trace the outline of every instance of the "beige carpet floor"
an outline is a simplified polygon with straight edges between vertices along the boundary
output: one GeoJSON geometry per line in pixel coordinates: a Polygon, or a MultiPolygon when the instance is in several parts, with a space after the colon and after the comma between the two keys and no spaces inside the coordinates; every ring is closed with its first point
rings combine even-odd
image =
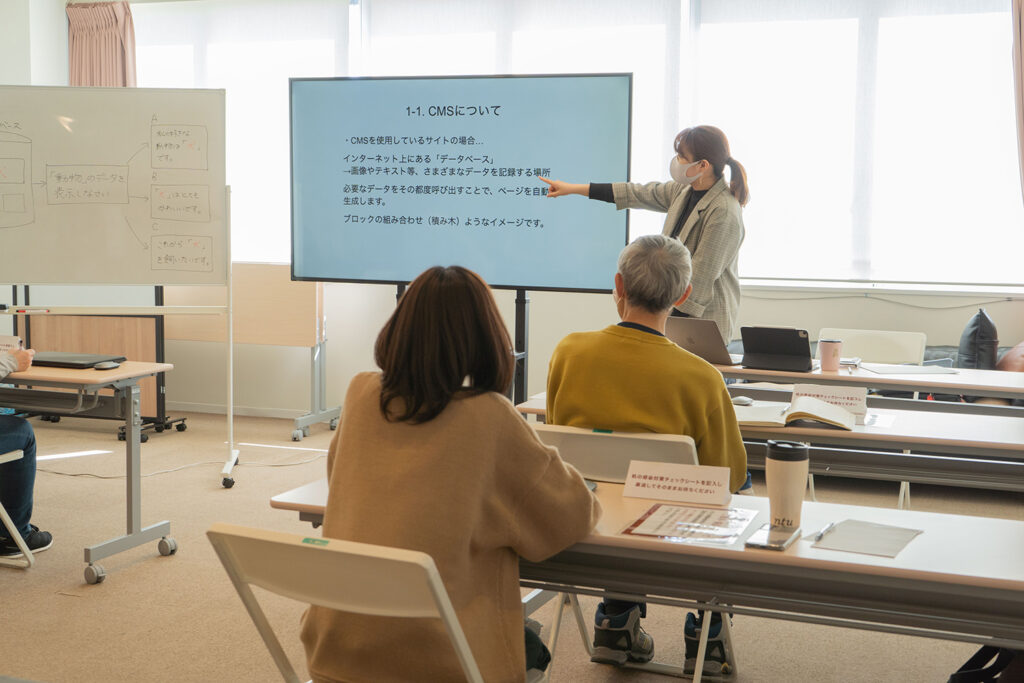
{"type": "MultiPolygon", "coordinates": [[[[53,424],[33,420],[41,447],[34,522],[55,535],[55,546],[39,555],[37,565],[28,571],[0,567],[0,676],[47,682],[280,681],[274,665],[203,534],[213,522],[224,521],[297,533],[318,533],[292,515],[269,508],[268,497],[324,475],[324,454],[332,434],[325,425],[314,426],[310,438],[292,443],[290,420],[238,418],[234,429],[241,452],[233,489],[222,488],[220,472],[226,452],[224,417],[189,414],[187,431],[153,434],[143,450],[143,514],[144,526],[167,519],[180,550],[173,557],[160,557],[155,542],[103,560],[108,579],[98,585],[84,584],[83,548],[125,532],[123,443],[116,440],[116,422],[69,419],[53,424]]],[[[943,681],[974,649],[974,645],[739,616],[733,622],[738,663],[737,683],[799,681],[943,681]]],[[[914,509],[1024,519],[1024,495],[914,485],[912,499],[914,509]]],[[[553,681],[666,681],[665,677],[591,664],[585,657],[574,626],[567,615],[555,657],[553,681]]],[[[819,501],[895,507],[898,484],[816,478],[819,501]]],[[[683,610],[652,605],[646,626],[656,641],[659,660],[681,662],[683,610]]],[[[301,675],[306,673],[297,629],[303,606],[261,593],[266,610],[301,675]]],[[[584,613],[592,613],[594,599],[583,598],[584,613]]]]}

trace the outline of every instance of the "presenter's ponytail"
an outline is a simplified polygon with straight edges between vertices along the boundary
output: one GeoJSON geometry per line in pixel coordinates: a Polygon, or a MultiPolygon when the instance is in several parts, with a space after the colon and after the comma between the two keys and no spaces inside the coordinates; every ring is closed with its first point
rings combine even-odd
{"type": "Polygon", "coordinates": [[[730,191],[742,207],[749,201],[749,192],[746,171],[742,164],[731,156],[728,140],[723,132],[716,127],[708,125],[700,125],[685,129],[676,136],[674,147],[676,152],[693,161],[705,159],[711,164],[715,179],[721,178],[726,164],[730,169],[730,191]]]}

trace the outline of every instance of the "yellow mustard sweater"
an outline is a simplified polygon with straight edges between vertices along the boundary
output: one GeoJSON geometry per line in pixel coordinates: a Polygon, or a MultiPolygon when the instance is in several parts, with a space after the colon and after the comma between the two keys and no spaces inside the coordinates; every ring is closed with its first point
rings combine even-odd
{"type": "Polygon", "coordinates": [[[552,354],[548,373],[546,421],[552,424],[627,432],[645,432],[688,435],[695,440],[700,464],[729,467],[731,488],[735,492],[745,481],[747,470],[746,453],[731,401],[720,373],[704,360],[684,350],[666,338],[641,330],[612,325],[602,330],[570,334],[561,341],[552,354]]]}
{"type": "MultiPolygon", "coordinates": [[[[327,463],[329,490],[322,533],[327,537],[428,552],[433,557],[485,681],[522,681],[525,677],[524,633],[517,558],[539,561],[586,537],[600,517],[600,505],[576,470],[563,462],[554,448],[546,447],[505,397],[492,392],[453,400],[434,420],[418,425],[385,421],[379,411],[380,373],[361,373],[352,380],[344,403],[341,424],[330,446],[327,463]]],[[[370,683],[465,680],[442,624],[438,619],[400,619],[350,614],[312,606],[306,613],[301,634],[314,682],[356,681],[370,683]]]]}

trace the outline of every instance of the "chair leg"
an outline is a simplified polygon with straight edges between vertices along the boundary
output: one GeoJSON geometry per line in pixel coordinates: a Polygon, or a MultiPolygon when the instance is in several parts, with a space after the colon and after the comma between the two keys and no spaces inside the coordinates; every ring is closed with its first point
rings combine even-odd
{"type": "Polygon", "coordinates": [[[34,554],[30,550],[4,507],[0,504],[0,518],[9,536],[15,543],[22,553],[22,557],[8,558],[0,558],[0,566],[7,566],[23,568],[27,569],[33,566],[35,562],[34,554]]]}
{"type": "Polygon", "coordinates": [[[900,486],[900,490],[898,502],[898,509],[910,509],[910,499],[909,482],[905,481],[901,481],[900,486]]]}
{"type": "Polygon", "coordinates": [[[592,640],[589,634],[588,623],[582,612],[576,594],[568,594],[570,604],[584,648],[589,656],[593,655],[593,645],[592,640]]]}
{"type": "MultiPolygon", "coordinates": [[[[703,672],[703,667],[706,655],[707,645],[709,634],[712,614],[711,610],[703,610],[701,620],[703,625],[701,632],[696,660],[694,667],[693,679],[693,683],[700,683],[703,672]]],[[[727,614],[722,616],[727,619],[727,614]]]]}
{"type": "Polygon", "coordinates": [[[817,502],[814,485],[814,476],[812,473],[808,473],[807,483],[810,499],[813,502],[817,502]]]}
{"type": "Polygon", "coordinates": [[[735,676],[737,672],[737,665],[731,629],[731,620],[727,612],[722,612],[722,635],[726,656],[726,660],[730,667],[730,675],[735,676]]]}
{"type": "Polygon", "coordinates": [[[557,605],[551,623],[549,636],[546,645],[551,654],[551,659],[543,676],[538,680],[542,683],[550,680],[555,662],[555,651],[559,635],[565,606],[568,602],[568,598],[567,594],[557,594],[557,605]]]}

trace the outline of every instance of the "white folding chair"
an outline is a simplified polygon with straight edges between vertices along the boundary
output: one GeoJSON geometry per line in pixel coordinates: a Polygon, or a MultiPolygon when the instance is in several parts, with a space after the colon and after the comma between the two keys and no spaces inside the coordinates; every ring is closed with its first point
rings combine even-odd
{"type": "MultiPolygon", "coordinates": [[[[867,362],[894,364],[914,364],[919,365],[923,362],[926,345],[926,334],[919,332],[832,328],[822,328],[819,332],[819,339],[842,339],[842,353],[844,357],[858,357],[867,362]]],[[[904,509],[910,506],[909,482],[901,481],[898,503],[898,509],[904,509]]],[[[813,488],[813,479],[809,479],[812,500],[816,500],[813,488]]],[[[914,398],[918,398],[918,393],[914,392],[914,398]]]]}
{"type": "Polygon", "coordinates": [[[301,535],[261,530],[218,522],[206,533],[286,682],[298,683],[298,677],[251,589],[254,585],[298,601],[341,611],[382,616],[414,618],[439,618],[445,626],[468,682],[482,683],[483,679],[432,558],[423,552],[331,539],[309,539],[301,535]]]}
{"type": "Polygon", "coordinates": [[[917,332],[835,328],[821,328],[818,339],[842,339],[842,356],[847,357],[858,357],[867,362],[898,364],[919,364],[923,361],[926,344],[926,334],[917,332]]]}
{"type": "MultiPolygon", "coordinates": [[[[586,479],[615,483],[625,482],[631,460],[636,460],[685,464],[699,464],[695,441],[689,436],[669,434],[612,432],[545,424],[534,424],[534,428],[544,443],[558,448],[562,459],[575,467],[586,479]]],[[[575,594],[557,595],[559,602],[552,626],[553,633],[561,617],[563,606],[569,604],[588,655],[594,654],[588,626],[575,594]]],[[[680,666],[653,661],[641,664],[627,662],[624,666],[679,677],[690,677],[680,666]]],[[[728,616],[722,615],[722,633],[727,659],[733,676],[737,670],[728,616]]],[[[700,682],[709,629],[703,628],[693,681],[700,682]]],[[[712,610],[703,610],[702,623],[710,624],[712,610]]]]}
{"type": "MultiPolygon", "coordinates": [[[[30,550],[4,507],[0,503],[0,520],[7,531],[8,537],[13,540],[22,553],[21,557],[5,558],[0,558],[0,566],[10,566],[24,568],[28,568],[34,565],[35,557],[30,550]]],[[[24,454],[21,450],[0,454],[0,464],[14,461],[23,458],[24,454]]]]}
{"type": "Polygon", "coordinates": [[[546,424],[535,424],[534,427],[543,443],[558,448],[563,461],[573,465],[586,479],[624,484],[631,460],[636,460],[688,464],[699,464],[694,440],[688,436],[668,434],[612,432],[546,424]]]}

